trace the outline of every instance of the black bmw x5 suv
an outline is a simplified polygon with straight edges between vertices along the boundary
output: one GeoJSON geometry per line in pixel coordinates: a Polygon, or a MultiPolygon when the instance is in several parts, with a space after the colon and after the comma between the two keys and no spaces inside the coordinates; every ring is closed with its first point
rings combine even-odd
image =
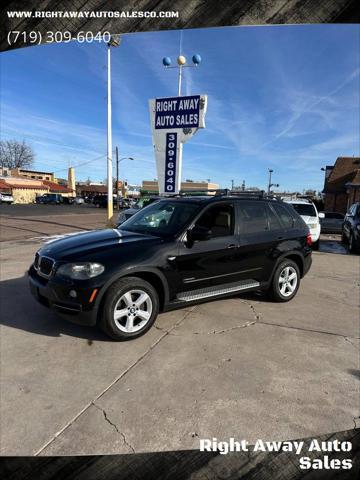
{"type": "Polygon", "coordinates": [[[305,223],[292,207],[280,201],[260,196],[216,195],[212,197],[191,197],[165,198],[141,210],[116,229],[98,230],[64,238],[45,245],[36,253],[35,260],[29,271],[31,291],[40,302],[56,311],[64,318],[85,325],[99,325],[112,339],[121,340],[138,337],[150,329],[159,312],[243,292],[266,290],[275,301],[284,302],[291,300],[297,293],[301,279],[311,267],[311,237],[305,223]]]}

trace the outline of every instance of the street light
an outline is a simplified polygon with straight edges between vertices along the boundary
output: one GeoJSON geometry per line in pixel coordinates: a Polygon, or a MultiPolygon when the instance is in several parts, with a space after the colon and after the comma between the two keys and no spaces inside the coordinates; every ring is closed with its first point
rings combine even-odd
{"type": "Polygon", "coordinates": [[[271,183],[272,177],[272,173],[275,171],[272,169],[268,169],[269,173],[268,189],[267,192],[269,195],[271,191],[271,187],[279,187],[279,184],[271,183]]]}
{"type": "Polygon", "coordinates": [[[119,47],[121,39],[119,35],[112,35],[108,44],[107,61],[108,72],[107,73],[107,101],[108,112],[107,127],[107,194],[108,192],[107,213],[108,221],[112,220],[113,214],[113,191],[112,168],[112,123],[111,100],[111,47],[119,47]]]}
{"type": "Polygon", "coordinates": [[[119,159],[118,156],[118,147],[116,147],[116,202],[117,210],[119,210],[119,191],[118,187],[119,179],[119,163],[124,160],[129,160],[133,161],[135,159],[132,157],[124,157],[119,159]]]}
{"type": "Polygon", "coordinates": [[[185,68],[198,67],[202,60],[200,55],[198,54],[194,54],[192,58],[193,65],[187,65],[186,62],[186,57],[181,54],[180,54],[177,59],[178,66],[171,66],[171,58],[169,57],[164,57],[162,62],[165,68],[178,68],[179,72],[178,73],[178,96],[181,96],[181,91],[182,73],[182,69],[185,68]]]}

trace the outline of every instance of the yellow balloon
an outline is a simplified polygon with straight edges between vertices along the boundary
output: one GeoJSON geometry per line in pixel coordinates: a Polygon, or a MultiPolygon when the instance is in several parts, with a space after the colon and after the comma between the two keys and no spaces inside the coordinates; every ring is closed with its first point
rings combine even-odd
{"type": "Polygon", "coordinates": [[[180,55],[177,60],[179,66],[180,65],[184,65],[186,62],[186,58],[184,56],[180,55]]]}

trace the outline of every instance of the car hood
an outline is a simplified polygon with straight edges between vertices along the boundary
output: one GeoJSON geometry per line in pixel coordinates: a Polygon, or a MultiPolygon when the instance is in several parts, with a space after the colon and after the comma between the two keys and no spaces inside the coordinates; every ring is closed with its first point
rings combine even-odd
{"type": "Polygon", "coordinates": [[[110,249],[116,249],[123,248],[130,243],[136,243],[142,246],[150,242],[160,243],[162,240],[158,237],[136,233],[115,229],[104,229],[81,233],[74,235],[66,235],[62,238],[48,243],[43,246],[40,251],[40,255],[44,255],[57,260],[63,260],[70,261],[81,260],[82,257],[87,257],[92,254],[97,256],[106,251],[108,255],[110,249]]]}

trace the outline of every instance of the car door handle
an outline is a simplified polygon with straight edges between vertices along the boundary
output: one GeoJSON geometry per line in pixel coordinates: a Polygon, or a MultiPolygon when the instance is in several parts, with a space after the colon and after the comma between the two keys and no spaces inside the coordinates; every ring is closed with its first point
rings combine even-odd
{"type": "Polygon", "coordinates": [[[284,238],[283,236],[280,236],[276,239],[281,240],[285,239],[284,238]]]}
{"type": "Polygon", "coordinates": [[[238,247],[238,245],[234,244],[230,244],[226,247],[229,249],[233,249],[238,247]]]}

